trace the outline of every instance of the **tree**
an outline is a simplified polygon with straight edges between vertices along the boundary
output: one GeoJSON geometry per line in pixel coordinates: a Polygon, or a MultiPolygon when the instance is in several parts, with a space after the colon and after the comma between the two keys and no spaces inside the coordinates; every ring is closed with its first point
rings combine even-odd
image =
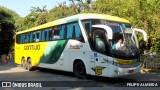
{"type": "Polygon", "coordinates": [[[122,17],[127,19],[132,23],[132,27],[137,27],[143,29],[147,32],[148,36],[148,40],[146,44],[144,46],[144,43],[141,43],[142,39],[142,35],[141,34],[139,39],[140,45],[140,47],[144,47],[149,50],[152,51],[160,51],[160,44],[159,46],[160,40],[160,35],[159,37],[160,31],[160,25],[159,27],[160,21],[160,9],[159,4],[160,6],[160,1],[158,0],[96,0],[96,2],[93,2],[91,9],[91,12],[96,13],[100,13],[112,15],[122,17]]]}
{"type": "Polygon", "coordinates": [[[32,12],[39,13],[47,13],[49,11],[46,9],[47,5],[43,6],[42,8],[38,7],[33,7],[29,10],[32,12]]]}
{"type": "Polygon", "coordinates": [[[16,27],[15,24],[16,21],[14,20],[19,17],[18,16],[15,12],[4,7],[1,7],[0,5],[0,55],[4,54],[8,54],[10,49],[11,49],[12,46],[14,41],[13,38],[13,36],[15,32],[16,27]]]}
{"type": "Polygon", "coordinates": [[[72,2],[72,5],[76,7],[75,10],[76,14],[84,12],[90,12],[92,0],[84,0],[86,1],[80,0],[68,0],[72,2]],[[79,2],[76,4],[75,1],[79,2]]]}

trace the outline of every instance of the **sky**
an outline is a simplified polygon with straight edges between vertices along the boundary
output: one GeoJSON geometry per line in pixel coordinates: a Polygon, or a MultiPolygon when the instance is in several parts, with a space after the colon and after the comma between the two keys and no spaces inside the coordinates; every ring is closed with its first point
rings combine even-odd
{"type": "Polygon", "coordinates": [[[72,3],[68,0],[0,0],[0,6],[3,6],[10,9],[14,11],[22,17],[24,17],[30,13],[31,6],[32,7],[38,7],[42,8],[43,6],[47,5],[47,10],[49,10],[53,8],[59,4],[57,3],[61,3],[65,1],[66,1],[66,4],[69,5],[69,3],[72,3]]]}

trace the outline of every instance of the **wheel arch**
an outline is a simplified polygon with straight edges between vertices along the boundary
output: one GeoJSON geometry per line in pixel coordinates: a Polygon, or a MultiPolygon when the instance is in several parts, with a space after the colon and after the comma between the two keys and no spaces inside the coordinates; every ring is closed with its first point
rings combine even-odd
{"type": "Polygon", "coordinates": [[[86,74],[88,74],[88,69],[86,61],[82,59],[75,59],[73,63],[72,71],[74,69],[74,65],[78,62],[82,62],[84,65],[86,70],[86,74]]]}
{"type": "Polygon", "coordinates": [[[28,56],[26,60],[27,62],[30,61],[32,66],[33,66],[32,60],[30,56],[28,56]]]}
{"type": "Polygon", "coordinates": [[[32,58],[28,57],[27,56],[27,61],[32,58]]]}

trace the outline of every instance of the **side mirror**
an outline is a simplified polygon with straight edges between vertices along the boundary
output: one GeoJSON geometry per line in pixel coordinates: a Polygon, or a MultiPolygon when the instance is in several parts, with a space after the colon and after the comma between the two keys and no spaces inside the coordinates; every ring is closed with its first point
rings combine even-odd
{"type": "Polygon", "coordinates": [[[133,28],[134,33],[135,31],[139,32],[143,34],[144,41],[147,41],[147,34],[144,30],[136,28],[133,28]]]}

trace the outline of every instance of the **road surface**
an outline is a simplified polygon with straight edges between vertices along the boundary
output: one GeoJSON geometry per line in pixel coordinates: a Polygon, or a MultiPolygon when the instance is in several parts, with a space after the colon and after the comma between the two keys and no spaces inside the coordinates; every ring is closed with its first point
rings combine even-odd
{"type": "Polygon", "coordinates": [[[27,71],[25,70],[21,67],[15,64],[14,64],[13,60],[10,60],[8,64],[4,65],[1,64],[0,67],[0,81],[54,81],[53,84],[62,83],[62,87],[58,86],[59,87],[51,87],[33,88],[20,88],[16,87],[12,88],[5,87],[7,88],[0,88],[0,89],[7,90],[29,90],[27,89],[36,90],[34,89],[43,90],[105,90],[107,89],[112,90],[117,89],[126,90],[130,89],[135,90],[135,88],[140,90],[144,89],[145,90],[151,90],[149,89],[156,90],[160,89],[160,85],[157,89],[157,87],[121,87],[125,85],[126,85],[127,82],[147,81],[151,82],[152,81],[159,81],[160,83],[160,74],[158,73],[144,73],[142,74],[140,73],[128,76],[125,76],[117,78],[109,78],[101,77],[89,76],[89,78],[85,80],[80,80],[75,77],[74,77],[73,73],[64,72],[52,70],[45,69],[45,71],[41,71],[37,70],[33,71],[27,71]],[[70,86],[69,83],[74,84],[70,86]],[[76,83],[80,84],[82,85],[76,85],[76,83]],[[66,85],[68,85],[67,87],[63,87],[66,85]],[[79,83],[80,82],[82,83],[79,83]]]}

